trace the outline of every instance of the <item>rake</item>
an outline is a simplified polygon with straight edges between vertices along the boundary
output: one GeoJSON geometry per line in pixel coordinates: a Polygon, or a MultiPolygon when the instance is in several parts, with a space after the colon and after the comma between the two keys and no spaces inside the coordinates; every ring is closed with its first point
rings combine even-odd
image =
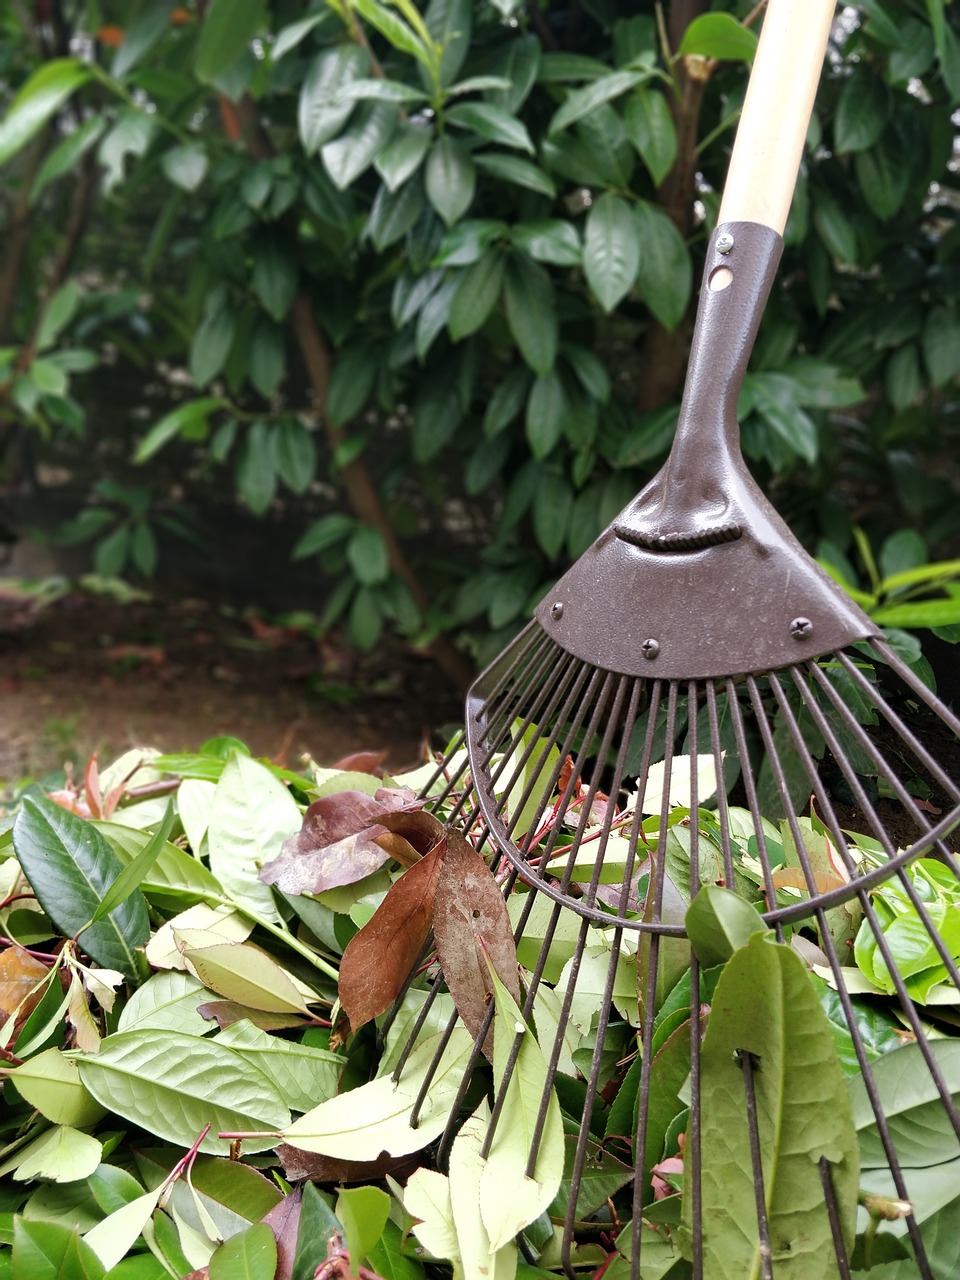
{"type": "MultiPolygon", "coordinates": [[[[803,551],[746,470],[739,447],[738,394],[774,273],[834,6],[833,0],[769,0],[717,226],[710,238],[690,363],[675,441],[668,462],[545,598],[531,624],[473,686],[467,699],[466,746],[442,760],[428,803],[484,846],[505,896],[528,977],[521,1014],[537,1030],[546,1067],[524,1177],[540,1179],[556,1090],[582,1100],[582,1124],[567,1140],[569,1194],[558,1259],[570,1277],[591,1261],[578,1242],[585,1230],[612,1239],[611,1199],[597,1207],[583,1188],[616,1153],[628,1156],[633,1215],[616,1242],[618,1274],[637,1278],[745,1276],[784,1280],[856,1275],[878,1259],[902,1268],[880,1274],[942,1280],[956,1273],[957,1236],[925,1201],[928,1171],[915,1163],[919,1129],[940,1133],[940,1163],[960,1158],[960,1062],[949,1039],[938,1040],[923,1006],[960,985],[946,920],[960,887],[949,835],[960,818],[960,788],[940,759],[957,758],[960,723],[911,670],[877,628],[803,551]],[[769,1026],[770,972],[778,966],[784,1045],[810,999],[827,1010],[855,1080],[847,1102],[805,1129],[797,1205],[784,1208],[770,1073],[794,1067],[833,1097],[830,1063],[778,1060],[769,1041],[743,1031],[752,1006],[740,1009],[716,968],[735,953],[727,935],[750,924],[724,925],[730,902],[715,893],[753,882],[764,924],[790,957],[751,936],[737,963],[756,978],[756,1026],[769,1026]],[[893,999],[921,1113],[893,1114],[891,1072],[864,1029],[880,991],[893,999]],[[684,1065],[672,1091],[686,1100],[681,1133],[664,1134],[657,1109],[666,1048],[684,1065]],[[624,1070],[637,1097],[625,1121],[600,1134],[596,1119],[611,1081],[624,1088],[624,1070]],[[572,1061],[568,1031],[588,1017],[594,1048],[572,1061]],[[838,1153],[836,1134],[853,1119],[860,1156],[838,1153]],[[724,1168],[749,1170],[749,1203],[736,1191],[724,1168]],[[798,953],[818,975],[819,987],[794,981],[798,953]],[[668,1213],[670,1172],[683,1164],[682,1194],[668,1213]],[[610,1050],[633,1041],[633,1062],[610,1067],[610,1050]],[[546,1033],[537,1012],[552,990],[553,1031],[546,1033]],[[897,927],[910,938],[919,969],[906,963],[897,927]],[[636,964],[635,1008],[623,980],[636,964]]],[[[497,1084],[479,1155],[495,1150],[525,1030],[494,1060],[497,1084]]],[[[441,1167],[451,1148],[495,1018],[491,1001],[440,1146],[441,1167]]],[[[400,1080],[444,983],[438,972],[394,1070],[400,1080]]],[[[409,1120],[418,1125],[457,1017],[446,1028],[409,1120]]],[[[541,1257],[532,1225],[519,1240],[530,1261],[541,1257]]]]}

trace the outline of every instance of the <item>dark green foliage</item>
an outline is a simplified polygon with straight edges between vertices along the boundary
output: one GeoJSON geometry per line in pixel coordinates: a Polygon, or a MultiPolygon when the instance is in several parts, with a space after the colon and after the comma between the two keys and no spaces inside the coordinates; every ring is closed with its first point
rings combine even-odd
{"type": "MultiPolygon", "coordinates": [[[[97,22],[125,30],[107,75],[67,59],[46,63],[13,31],[3,67],[14,96],[0,131],[5,180],[34,211],[16,294],[1,298],[0,389],[13,415],[0,430],[13,470],[17,433],[36,428],[44,441],[99,432],[70,388],[111,341],[126,355],[188,367],[197,394],[136,431],[135,460],[178,449],[177,482],[228,484],[256,515],[295,498],[304,513],[297,555],[319,554],[326,574],[346,581],[327,609],[367,645],[396,620],[397,553],[363,538],[371,513],[357,508],[349,471],[364,471],[397,534],[425,533],[409,553],[422,588],[404,607],[404,630],[423,639],[449,628],[508,629],[664,459],[675,417],[706,227],[714,219],[755,36],[744,0],[713,5],[667,6],[663,40],[652,3],[468,3],[464,0],[300,6],[286,0],[210,5],[204,18],[145,0],[99,6],[97,22]],[[87,239],[70,246],[53,295],[38,286],[42,264],[64,246],[62,213],[74,200],[90,206],[87,239]],[[351,503],[362,530],[328,539],[328,516],[351,503]],[[95,209],[84,184],[105,165],[110,199],[95,209]],[[305,299],[320,331],[306,337],[296,298],[305,299]],[[429,540],[455,554],[423,559],[429,540]],[[451,498],[469,515],[451,528],[451,498]],[[118,264],[111,239],[121,232],[125,258],[118,264]],[[138,288],[117,292],[121,273],[138,288]]],[[[932,556],[955,554],[960,528],[951,480],[931,460],[953,449],[960,340],[951,112],[960,96],[960,14],[942,0],[876,0],[846,12],[828,60],[787,233],[785,258],[741,403],[744,451],[809,546],[825,537],[839,555],[854,551],[854,522],[877,544],[904,525],[919,529],[932,556]]],[[[154,527],[169,498],[162,481],[85,510],[71,528],[75,539],[97,539],[100,572],[152,574],[159,554],[154,527]]],[[[95,35],[81,6],[66,6],[79,35],[95,35]]]]}

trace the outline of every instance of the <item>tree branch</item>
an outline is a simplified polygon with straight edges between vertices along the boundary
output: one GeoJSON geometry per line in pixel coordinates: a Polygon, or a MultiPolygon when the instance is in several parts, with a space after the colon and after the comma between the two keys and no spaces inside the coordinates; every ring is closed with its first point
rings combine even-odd
{"type": "MultiPolygon", "coordinates": [[[[365,460],[360,455],[341,469],[341,478],[350,506],[358,518],[378,531],[384,541],[391,570],[406,584],[419,608],[423,609],[428,602],[428,595],[408,560],[395,534],[365,460]]],[[[294,299],[289,318],[290,327],[299,348],[313,394],[315,411],[333,450],[347,438],[345,432],[331,424],[326,413],[326,400],[333,363],[333,356],[317,320],[313,299],[304,291],[294,299]]],[[[247,94],[234,104],[220,100],[221,116],[228,136],[242,141],[251,156],[262,160],[276,154],[271,138],[260,120],[255,103],[247,94]]],[[[457,688],[465,690],[473,677],[473,669],[463,654],[445,637],[437,637],[427,652],[457,688]]],[[[292,241],[296,241],[296,224],[289,224],[292,241]]]]}

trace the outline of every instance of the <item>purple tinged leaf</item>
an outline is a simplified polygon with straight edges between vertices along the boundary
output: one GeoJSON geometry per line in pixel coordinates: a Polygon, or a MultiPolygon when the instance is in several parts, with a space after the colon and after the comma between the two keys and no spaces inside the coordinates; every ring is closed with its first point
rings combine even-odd
{"type": "Polygon", "coordinates": [[[288,895],[316,894],[332,888],[357,882],[377,870],[392,856],[397,856],[397,843],[388,838],[394,833],[380,820],[401,813],[417,813],[423,806],[408,789],[401,788],[379,788],[373,797],[359,791],[344,791],[316,800],[306,811],[300,832],[285,841],[278,857],[261,869],[260,878],[265,883],[275,885],[288,895]]]}

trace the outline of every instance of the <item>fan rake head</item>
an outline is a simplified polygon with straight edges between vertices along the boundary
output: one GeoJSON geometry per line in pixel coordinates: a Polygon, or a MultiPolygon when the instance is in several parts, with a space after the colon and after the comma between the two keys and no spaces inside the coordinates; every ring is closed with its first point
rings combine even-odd
{"type": "MultiPolygon", "coordinates": [[[[474,686],[467,705],[471,774],[461,747],[441,762],[442,785],[427,788],[431,804],[482,850],[507,900],[520,960],[523,1023],[494,1029],[514,1042],[497,1057],[481,1157],[496,1149],[524,1041],[534,1028],[543,1062],[523,1176],[543,1180],[558,1096],[568,1117],[563,1198],[552,1205],[556,1240],[544,1242],[543,1224],[528,1224],[520,1244],[531,1260],[576,1271],[603,1258],[631,1277],[753,1275],[773,1280],[854,1275],[875,1260],[912,1258],[910,1274],[940,1280],[955,1273],[931,1167],[960,1168],[960,1043],[938,1037],[956,1021],[960,994],[960,867],[951,849],[960,793],[950,762],[960,760],[960,723],[883,641],[876,639],[763,673],[694,680],[652,679],[600,670],[567,653],[534,623],[474,686]],[[715,886],[734,891],[756,924],[728,926],[715,886]],[[928,1167],[920,1134],[926,1125],[938,1135],[928,1167]],[[910,1109],[904,1117],[903,1074],[910,1076],[910,1109]]],[[[495,1003],[491,1000],[440,1143],[441,1167],[485,1073],[495,1003]]],[[[444,984],[437,968],[394,1074],[399,1079],[444,984]]],[[[410,1117],[416,1126],[457,1019],[452,1014],[410,1117]]]]}

